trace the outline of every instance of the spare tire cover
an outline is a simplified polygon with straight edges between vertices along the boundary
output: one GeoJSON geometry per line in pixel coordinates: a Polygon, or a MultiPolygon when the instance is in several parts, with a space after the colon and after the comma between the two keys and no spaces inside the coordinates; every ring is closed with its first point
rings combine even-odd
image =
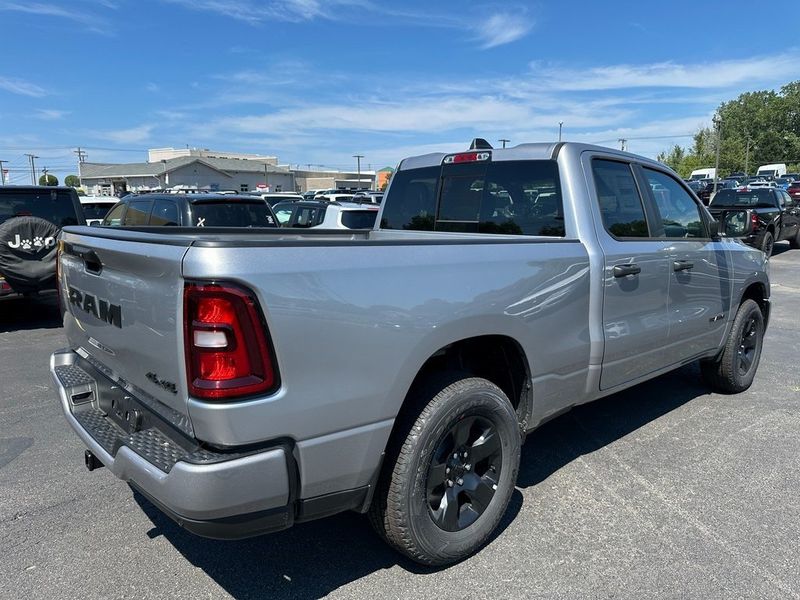
{"type": "Polygon", "coordinates": [[[33,292],[45,289],[55,289],[57,240],[60,231],[57,226],[39,217],[23,216],[11,218],[0,225],[0,273],[17,293],[33,292]]]}

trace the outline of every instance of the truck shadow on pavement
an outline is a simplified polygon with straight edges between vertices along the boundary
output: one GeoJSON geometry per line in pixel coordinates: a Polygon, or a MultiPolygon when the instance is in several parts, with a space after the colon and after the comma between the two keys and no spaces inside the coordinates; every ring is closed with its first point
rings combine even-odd
{"type": "Polygon", "coordinates": [[[57,294],[49,293],[28,298],[22,297],[7,298],[0,301],[0,333],[38,329],[50,329],[62,327],[62,319],[59,309],[57,294]]]}
{"type": "MultiPolygon", "coordinates": [[[[423,567],[404,558],[385,545],[372,530],[365,516],[347,513],[313,522],[298,524],[286,531],[242,541],[217,541],[197,537],[183,530],[139,494],[134,492],[134,498],[154,524],[150,537],[162,535],[192,564],[201,569],[234,598],[306,599],[322,597],[341,587],[382,569],[397,567],[416,574],[430,574],[437,570],[423,567]]],[[[679,370],[594,403],[582,406],[544,425],[530,435],[524,446],[517,488],[533,487],[581,455],[591,453],[653,421],[708,391],[700,381],[698,367],[691,365],[679,370]]],[[[522,507],[523,497],[519,489],[514,492],[509,509],[496,533],[495,539],[512,523],[522,507]]]]}

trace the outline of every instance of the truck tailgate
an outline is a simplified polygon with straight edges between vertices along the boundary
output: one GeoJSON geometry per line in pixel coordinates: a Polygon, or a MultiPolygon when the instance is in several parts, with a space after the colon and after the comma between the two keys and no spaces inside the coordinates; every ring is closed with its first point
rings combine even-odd
{"type": "Polygon", "coordinates": [[[183,301],[182,259],[191,242],[186,241],[173,244],[154,244],[138,241],[129,241],[65,232],[62,238],[62,249],[59,265],[61,276],[60,283],[65,331],[71,347],[99,366],[115,380],[120,381],[140,396],[148,397],[188,418],[182,323],[183,301]]]}

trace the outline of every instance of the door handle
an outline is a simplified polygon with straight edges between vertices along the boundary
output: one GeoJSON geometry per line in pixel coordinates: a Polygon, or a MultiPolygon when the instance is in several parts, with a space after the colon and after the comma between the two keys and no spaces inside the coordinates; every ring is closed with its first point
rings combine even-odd
{"type": "Polygon", "coordinates": [[[678,260],[673,262],[673,271],[677,272],[692,269],[694,265],[691,261],[678,260]]]}
{"type": "Polygon", "coordinates": [[[615,265],[613,268],[613,274],[615,278],[624,277],[630,275],[636,275],[640,273],[641,269],[638,265],[634,263],[629,264],[615,265]]]}

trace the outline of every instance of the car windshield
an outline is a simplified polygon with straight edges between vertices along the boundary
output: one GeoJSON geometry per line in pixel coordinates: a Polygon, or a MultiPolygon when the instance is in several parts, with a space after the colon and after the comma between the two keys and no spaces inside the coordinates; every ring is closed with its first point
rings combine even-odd
{"type": "Polygon", "coordinates": [[[78,224],[78,218],[73,202],[73,195],[68,190],[24,189],[0,188],[0,223],[17,216],[33,216],[41,218],[60,227],[78,224]]]}
{"type": "Polygon", "coordinates": [[[84,214],[84,216],[87,220],[92,219],[103,219],[109,211],[115,204],[114,202],[109,203],[107,202],[95,202],[93,203],[83,203],[81,204],[84,214]]]}
{"type": "Polygon", "coordinates": [[[259,200],[255,202],[241,201],[232,202],[226,201],[203,202],[193,203],[191,209],[192,214],[191,225],[201,227],[276,227],[275,220],[264,202],[259,200]]]}
{"type": "Polygon", "coordinates": [[[713,199],[710,206],[715,207],[741,206],[752,207],[772,207],[776,206],[772,191],[767,189],[747,190],[748,191],[727,189],[719,192],[713,199]]]}

